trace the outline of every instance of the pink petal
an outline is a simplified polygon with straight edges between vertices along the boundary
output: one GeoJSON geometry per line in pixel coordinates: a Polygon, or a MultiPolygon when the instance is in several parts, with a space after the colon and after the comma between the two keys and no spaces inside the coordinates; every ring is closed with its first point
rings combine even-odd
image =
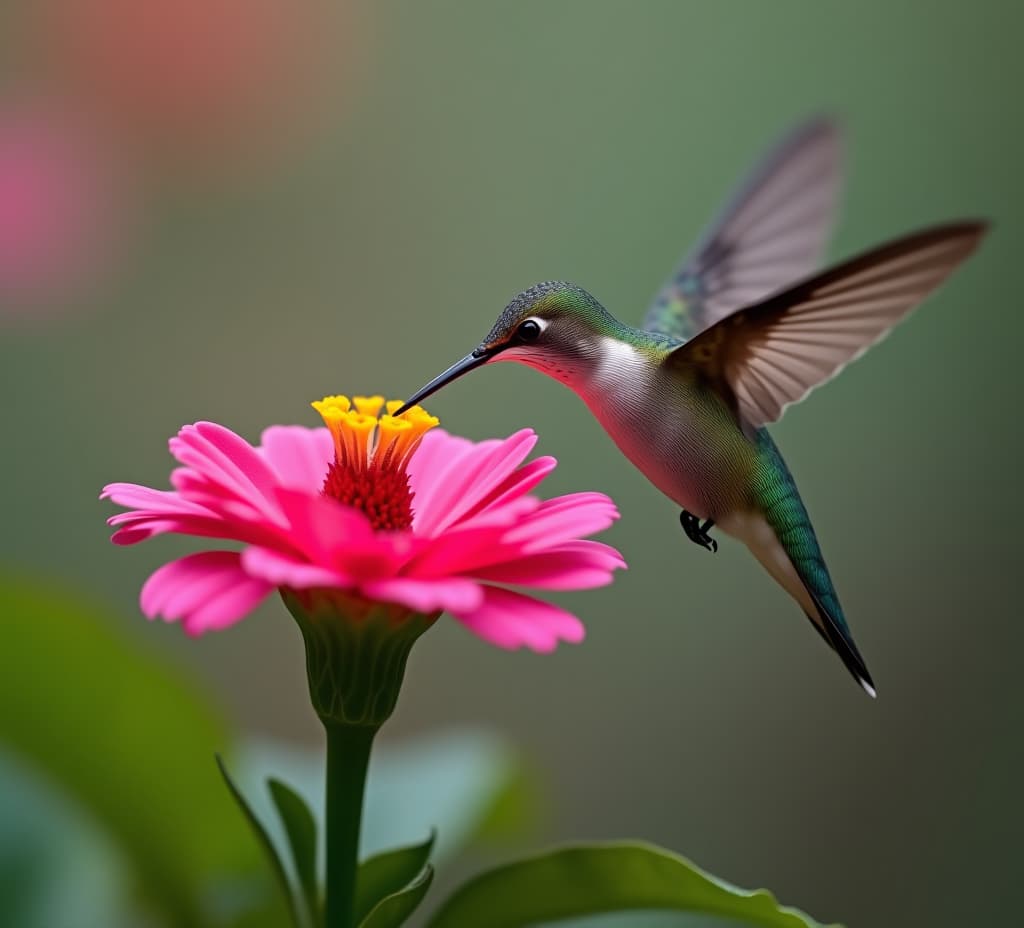
{"type": "Polygon", "coordinates": [[[556,590],[587,589],[606,585],[611,582],[613,570],[627,566],[620,554],[613,548],[596,542],[578,541],[558,548],[481,568],[474,571],[474,576],[487,581],[556,590]]]}
{"type": "Polygon", "coordinates": [[[289,546],[275,527],[271,525],[261,525],[250,521],[225,518],[217,514],[203,515],[181,514],[142,510],[134,510],[109,517],[106,523],[118,529],[110,540],[119,545],[135,544],[161,533],[172,533],[237,541],[253,544],[263,544],[290,550],[289,546]]]}
{"type": "Polygon", "coordinates": [[[470,580],[452,577],[428,581],[402,577],[372,581],[360,585],[361,591],[370,598],[399,603],[423,614],[428,614],[441,610],[453,613],[474,611],[482,604],[483,594],[480,585],[470,580]]]}
{"type": "MultiPolygon", "coordinates": [[[[484,518],[493,519],[494,515],[503,511],[512,506],[522,506],[524,496],[541,483],[557,464],[556,458],[545,456],[536,459],[514,471],[502,484],[497,487],[461,518],[460,524],[472,523],[476,525],[478,519],[484,518]]],[[[534,509],[541,501],[536,500],[534,509]]]]}
{"type": "Polygon", "coordinates": [[[345,506],[333,499],[314,493],[279,488],[276,495],[278,503],[289,525],[292,540],[296,547],[305,553],[315,562],[327,564],[336,550],[347,545],[358,546],[372,543],[374,533],[369,521],[365,515],[354,508],[345,506]]]}
{"type": "MultiPolygon", "coordinates": [[[[491,516],[483,514],[428,541],[422,550],[410,560],[403,572],[421,578],[454,574],[491,576],[482,572],[498,565],[519,561],[528,555],[537,555],[536,564],[542,566],[545,553],[579,550],[594,551],[587,548],[574,549],[574,545],[583,544],[575,538],[576,529],[594,528],[591,522],[585,523],[574,517],[568,519],[558,508],[545,510],[535,531],[540,536],[536,539],[525,533],[534,525],[529,510],[548,506],[529,497],[507,504],[496,514],[515,514],[515,519],[494,518],[495,524],[490,524],[491,516]],[[515,512],[523,503],[529,508],[524,512],[515,512]],[[551,520],[557,520],[560,525],[552,526],[551,520]]],[[[594,507],[597,511],[594,519],[607,519],[607,498],[599,497],[603,502],[594,507]]],[[[600,550],[613,553],[616,559],[614,566],[624,566],[620,555],[612,549],[601,546],[600,550]]],[[[560,564],[544,568],[549,575],[559,573],[560,564]]],[[[567,586],[549,588],[571,588],[572,584],[567,582],[567,586]]],[[[585,585],[595,585],[593,577],[585,585]]]]}
{"type": "Polygon", "coordinates": [[[444,512],[433,518],[430,533],[436,535],[474,510],[505,482],[520,465],[536,444],[537,436],[532,430],[524,429],[498,443],[484,442],[477,445],[470,454],[460,459],[458,473],[448,472],[445,482],[434,487],[430,506],[438,506],[444,512]]]}
{"type": "Polygon", "coordinates": [[[435,428],[425,435],[409,463],[410,482],[414,490],[426,491],[427,496],[431,494],[438,478],[447,468],[453,459],[468,453],[473,449],[474,443],[467,439],[452,435],[443,429],[435,428]]]}
{"type": "Polygon", "coordinates": [[[524,646],[535,651],[544,653],[553,651],[559,641],[578,643],[583,640],[586,631],[577,617],[553,605],[506,589],[486,586],[484,590],[484,602],[478,609],[464,614],[454,613],[456,618],[481,638],[502,648],[513,649],[524,646]]]}
{"type": "MultiPolygon", "coordinates": [[[[208,475],[197,471],[189,467],[179,467],[172,470],[170,480],[172,487],[186,500],[206,508],[220,510],[227,503],[245,499],[237,494],[236,489],[217,482],[208,475]]],[[[247,508],[254,513],[257,518],[263,517],[259,507],[246,503],[247,508]]]]}
{"type": "Polygon", "coordinates": [[[278,483],[270,467],[250,444],[230,430],[211,422],[199,422],[193,425],[183,427],[169,443],[172,454],[183,464],[227,490],[231,495],[256,507],[264,517],[272,521],[278,514],[272,496],[278,483]]]}
{"type": "Polygon", "coordinates": [[[129,483],[115,483],[104,486],[99,499],[109,499],[118,505],[131,508],[146,509],[154,509],[166,512],[185,512],[208,513],[204,508],[183,498],[176,491],[164,491],[129,483]]]}
{"type": "Polygon", "coordinates": [[[138,508],[108,518],[107,524],[113,527],[123,526],[111,539],[118,544],[131,544],[164,532],[192,533],[190,525],[202,526],[205,530],[201,534],[220,537],[235,537],[234,533],[226,529],[217,515],[201,505],[183,498],[177,492],[156,490],[148,487],[126,483],[116,483],[104,486],[100,499],[110,499],[118,505],[138,508]]]}
{"type": "Polygon", "coordinates": [[[260,547],[248,547],[241,553],[241,563],[248,574],[261,579],[276,587],[291,587],[297,589],[320,588],[350,588],[354,585],[352,578],[334,570],[297,559],[287,554],[260,547]]]}
{"type": "MultiPolygon", "coordinates": [[[[562,563],[545,568],[543,558],[549,552],[598,549],[573,549],[582,542],[575,538],[576,529],[593,530],[596,519],[602,525],[607,520],[610,501],[596,493],[601,501],[593,507],[596,511],[590,522],[567,514],[557,508],[545,510],[537,526],[533,525],[533,516],[521,514],[517,524],[489,525],[484,515],[429,540],[404,568],[405,574],[422,578],[435,578],[445,575],[457,574],[490,577],[489,570],[497,565],[516,562],[530,555],[537,555],[535,575],[545,570],[550,582],[562,567],[562,563]]],[[[613,553],[616,559],[613,567],[624,566],[620,554],[602,545],[599,550],[613,553]]],[[[596,578],[590,577],[583,585],[594,586],[596,578]]],[[[564,587],[555,586],[550,588],[573,588],[568,579],[564,587]]],[[[516,504],[510,504],[503,509],[511,511],[516,504]]],[[[585,501],[580,506],[585,510],[590,504],[585,501]]],[[[612,570],[602,562],[601,570],[612,570]]],[[[510,580],[502,582],[531,582],[510,580]]]]}
{"type": "Polygon", "coordinates": [[[262,432],[260,452],[273,470],[280,485],[290,489],[317,492],[321,490],[329,464],[333,460],[334,450],[332,438],[326,428],[308,428],[301,426],[272,426],[262,432]]]}
{"type": "Polygon", "coordinates": [[[136,544],[149,539],[155,535],[168,530],[153,526],[149,526],[142,528],[126,528],[120,529],[111,535],[111,542],[120,546],[128,546],[136,544]]]}
{"type": "Polygon", "coordinates": [[[409,561],[404,570],[405,574],[421,578],[434,578],[455,574],[467,574],[479,567],[515,558],[523,553],[520,546],[507,546],[502,541],[508,530],[507,526],[486,526],[481,528],[462,528],[451,530],[436,538],[430,539],[424,549],[409,561]]]}
{"type": "MultiPolygon", "coordinates": [[[[431,538],[421,539],[425,551],[432,552],[441,551],[454,546],[464,549],[476,544],[493,545],[504,539],[507,534],[541,506],[541,500],[533,496],[526,496],[497,507],[490,507],[469,519],[450,526],[441,533],[431,538]]],[[[488,563],[495,558],[487,556],[483,559],[488,563]]],[[[475,552],[483,556],[487,552],[475,552]]]]}
{"type": "Polygon", "coordinates": [[[236,623],[256,607],[274,587],[262,579],[251,577],[242,569],[238,552],[211,551],[194,554],[166,564],[153,573],[143,586],[140,598],[141,610],[150,618],[161,616],[168,621],[182,620],[185,631],[193,636],[208,630],[220,629],[236,623]]]}
{"type": "MultiPolygon", "coordinates": [[[[476,443],[468,443],[435,429],[426,435],[409,464],[410,487],[415,495],[416,533],[430,536],[438,534],[450,521],[451,513],[462,504],[466,495],[473,492],[472,485],[488,462],[496,456],[500,457],[503,445],[517,439],[516,435],[504,441],[492,440],[476,443]]],[[[525,449],[520,460],[529,452],[525,449]]]]}
{"type": "Polygon", "coordinates": [[[506,537],[507,541],[521,544],[525,551],[537,551],[556,546],[562,543],[601,531],[609,527],[620,516],[612,500],[602,493],[584,492],[557,497],[546,501],[519,526],[511,530],[506,537]]]}
{"type": "Polygon", "coordinates": [[[168,516],[161,513],[152,513],[133,511],[116,515],[107,519],[107,524],[118,529],[111,536],[111,542],[120,545],[129,545],[141,542],[159,534],[174,533],[225,539],[237,540],[234,535],[226,530],[223,521],[216,519],[205,519],[197,517],[184,517],[168,516]]]}
{"type": "Polygon", "coordinates": [[[278,484],[275,474],[259,453],[251,444],[228,428],[212,422],[199,421],[195,425],[195,431],[222,455],[224,463],[233,467],[251,483],[253,487],[269,500],[278,484]]]}
{"type": "Polygon", "coordinates": [[[376,533],[364,513],[328,497],[278,489],[277,498],[291,528],[290,537],[294,545],[312,562],[356,578],[374,579],[395,574],[414,552],[416,541],[409,533],[376,533]]]}
{"type": "Polygon", "coordinates": [[[473,442],[450,435],[438,428],[426,434],[408,464],[409,485],[413,495],[414,527],[418,534],[425,535],[433,534],[437,523],[444,517],[445,509],[439,498],[451,474],[457,474],[462,461],[473,454],[475,447],[473,442]]]}

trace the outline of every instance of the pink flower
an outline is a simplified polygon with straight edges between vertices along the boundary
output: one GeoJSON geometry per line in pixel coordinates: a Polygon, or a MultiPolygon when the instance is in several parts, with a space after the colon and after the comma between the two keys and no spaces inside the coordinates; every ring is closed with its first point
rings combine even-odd
{"type": "Polygon", "coordinates": [[[556,460],[545,456],[524,464],[537,439],[528,428],[505,439],[474,442],[432,429],[438,422],[418,406],[398,417],[391,415],[401,403],[390,403],[381,417],[382,397],[328,397],[315,405],[328,427],[273,426],[265,430],[257,448],[223,426],[206,421],[186,426],[170,441],[170,451],[182,466],[172,472],[169,492],[123,482],[106,486],[101,496],[130,509],[109,519],[115,544],[132,544],[166,532],[241,542],[241,550],[206,550],[159,567],[141,589],[141,607],[148,617],[182,622],[189,635],[224,628],[240,620],[274,590],[340,590],[365,600],[391,603],[422,615],[447,611],[478,635],[499,647],[551,651],[559,641],[580,642],[585,632],[579,619],[558,607],[510,589],[508,585],[550,590],[583,589],[607,584],[624,561],[615,549],[584,537],[607,528],[619,515],[610,498],[596,492],[577,493],[542,501],[530,493],[554,468],[556,460]]]}

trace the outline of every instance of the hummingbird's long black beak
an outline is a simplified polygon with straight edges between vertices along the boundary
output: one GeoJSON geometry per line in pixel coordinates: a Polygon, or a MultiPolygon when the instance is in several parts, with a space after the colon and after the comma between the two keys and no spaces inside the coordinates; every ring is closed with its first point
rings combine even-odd
{"type": "Polygon", "coordinates": [[[445,386],[471,370],[487,362],[496,352],[496,348],[479,347],[469,354],[454,364],[415,393],[394,415],[400,415],[413,406],[421,402],[445,386]]]}

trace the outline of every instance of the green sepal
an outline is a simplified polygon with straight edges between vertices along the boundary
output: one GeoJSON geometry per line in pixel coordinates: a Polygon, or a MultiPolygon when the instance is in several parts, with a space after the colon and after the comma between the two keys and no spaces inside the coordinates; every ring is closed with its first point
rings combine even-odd
{"type": "Polygon", "coordinates": [[[305,643],[307,676],[312,704],[320,719],[326,724],[379,728],[394,711],[403,678],[408,655],[414,643],[436,620],[440,613],[423,615],[394,604],[371,602],[333,590],[284,590],[281,597],[299,626],[305,643]]]}
{"type": "Polygon", "coordinates": [[[215,755],[216,762],[226,786],[245,817],[259,843],[265,852],[275,876],[285,896],[294,928],[305,928],[299,912],[298,902],[292,889],[286,870],[268,833],[229,774],[220,755],[215,755]]]}
{"type": "Polygon", "coordinates": [[[308,924],[314,928],[322,926],[322,911],[317,873],[317,826],[312,813],[302,797],[282,781],[270,777],[266,783],[285,830],[308,917],[308,924]]]}
{"type": "Polygon", "coordinates": [[[492,869],[470,880],[450,896],[427,922],[428,928],[462,928],[469,925],[486,925],[490,928],[516,928],[581,916],[631,910],[657,910],[685,912],[722,917],[764,928],[824,928],[818,922],[796,909],[781,906],[768,890],[742,890],[702,871],[690,861],[655,846],[641,843],[624,842],[564,847],[492,869]]]}
{"type": "Polygon", "coordinates": [[[369,858],[360,864],[356,881],[354,917],[356,924],[361,924],[373,908],[386,897],[399,891],[411,883],[424,869],[428,861],[436,839],[436,833],[433,829],[428,839],[423,843],[382,852],[369,858]]]}
{"type": "Polygon", "coordinates": [[[423,869],[411,882],[401,889],[381,899],[362,921],[358,923],[358,928],[397,928],[405,923],[422,901],[430,887],[434,873],[433,867],[427,863],[423,869]]]}

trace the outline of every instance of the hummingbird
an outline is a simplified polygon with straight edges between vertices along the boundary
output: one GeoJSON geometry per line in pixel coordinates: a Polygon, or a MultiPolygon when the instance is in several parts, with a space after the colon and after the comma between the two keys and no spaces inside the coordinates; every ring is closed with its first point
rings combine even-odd
{"type": "Polygon", "coordinates": [[[639,329],[617,320],[588,290],[567,281],[546,281],[523,291],[505,306],[482,343],[410,397],[406,409],[478,367],[509,360],[541,371],[575,391],[625,456],[666,496],[681,508],[680,522],[688,539],[714,553],[719,546],[709,533],[713,526],[744,543],[770,575],[793,599],[867,693],[875,697],[875,685],[847,623],[814,530],[794,480],[766,427],[881,338],[929,295],[975,250],[987,228],[985,221],[956,221],[913,232],[815,274],[833,222],[842,177],[840,132],[833,121],[819,117],[790,132],[754,170],[656,296],[639,329]]]}

